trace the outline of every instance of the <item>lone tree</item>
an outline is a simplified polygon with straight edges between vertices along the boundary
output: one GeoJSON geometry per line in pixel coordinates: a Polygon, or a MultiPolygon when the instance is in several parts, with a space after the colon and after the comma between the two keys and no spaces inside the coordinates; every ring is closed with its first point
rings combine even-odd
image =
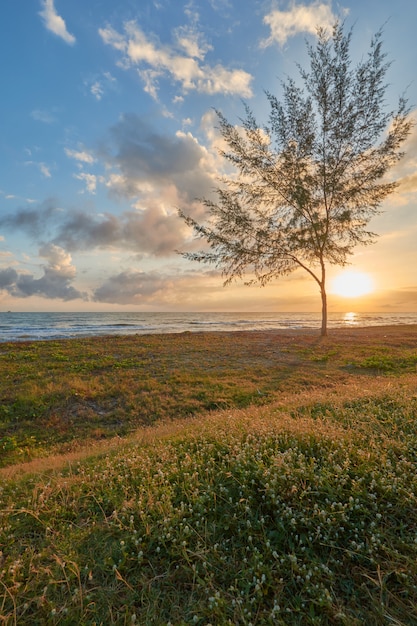
{"type": "Polygon", "coordinates": [[[196,253],[183,253],[184,258],[212,264],[222,269],[226,284],[249,274],[248,284],[255,282],[264,285],[276,277],[286,275],[299,268],[307,272],[319,287],[322,305],[321,336],[327,335],[326,268],[328,264],[344,266],[356,245],[371,243],[377,236],[366,229],[371,217],[380,212],[381,203],[398,185],[384,176],[402,156],[400,149],[412,126],[406,99],[401,96],[396,111],[387,111],[384,100],[387,87],[385,76],[389,66],[381,42],[382,30],[373,37],[367,57],[354,68],[350,54],[352,30],[345,34],[342,24],[336,23],[330,36],[323,27],[318,29],[316,46],[307,44],[310,63],[308,70],[299,68],[302,88],[291,78],[282,83],[282,100],[266,91],[270,107],[268,125],[260,127],[249,107],[245,105],[246,116],[239,127],[232,125],[218,110],[219,129],[227,147],[221,154],[234,166],[234,172],[220,179],[216,200],[202,199],[208,214],[206,223],[200,223],[180,211],[181,216],[197,235],[208,242],[210,248],[196,253]]]}

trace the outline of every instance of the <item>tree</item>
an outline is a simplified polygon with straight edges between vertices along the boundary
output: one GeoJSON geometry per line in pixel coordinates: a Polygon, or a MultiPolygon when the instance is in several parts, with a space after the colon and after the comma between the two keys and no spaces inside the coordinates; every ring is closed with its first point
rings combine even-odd
{"type": "Polygon", "coordinates": [[[232,173],[222,178],[216,192],[218,200],[203,199],[208,218],[203,224],[180,211],[181,216],[197,235],[208,242],[210,248],[194,253],[182,253],[185,258],[221,267],[226,284],[247,274],[251,277],[248,283],[266,284],[275,278],[301,268],[317,283],[321,294],[322,310],[321,336],[327,335],[326,269],[328,265],[345,265],[355,246],[372,243],[376,235],[366,229],[371,217],[380,212],[381,202],[396,188],[397,182],[387,180],[386,174],[403,155],[400,149],[412,127],[407,100],[401,96],[396,111],[385,111],[385,76],[390,64],[382,50],[381,30],[372,39],[367,57],[354,67],[350,54],[352,31],[345,34],[343,24],[336,23],[330,35],[322,28],[318,28],[316,46],[307,43],[310,65],[308,71],[298,66],[301,87],[291,77],[282,82],[282,100],[267,92],[270,108],[268,125],[260,127],[249,107],[245,104],[246,116],[239,127],[233,125],[218,111],[219,128],[227,148],[220,153],[234,167],[232,173]]]}

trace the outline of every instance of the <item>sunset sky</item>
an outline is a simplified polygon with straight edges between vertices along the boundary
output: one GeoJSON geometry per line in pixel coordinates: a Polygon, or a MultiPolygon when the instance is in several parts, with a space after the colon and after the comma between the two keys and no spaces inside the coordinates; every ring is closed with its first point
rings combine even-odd
{"type": "MultiPolygon", "coordinates": [[[[413,0],[350,0],[332,1],[242,0],[2,0],[0,34],[2,96],[0,100],[0,311],[121,311],[319,311],[320,299],[316,285],[301,270],[264,288],[235,284],[225,288],[219,272],[183,259],[175,250],[191,249],[190,232],[177,215],[178,208],[191,213],[199,208],[197,198],[209,197],[225,164],[218,154],[219,141],[213,108],[221,110],[236,125],[244,113],[242,100],[247,102],[261,124],[267,122],[268,106],[264,90],[280,95],[280,81],[287,76],[298,78],[297,63],[307,64],[305,40],[314,41],[317,25],[330,27],[339,18],[349,27],[353,26],[352,57],[357,62],[366,54],[372,35],[383,25],[384,48],[392,62],[388,75],[387,108],[395,108],[400,93],[406,92],[411,105],[417,105],[416,54],[417,1],[413,0]]],[[[329,310],[398,312],[417,311],[417,128],[406,144],[407,154],[392,174],[401,183],[396,193],[383,204],[384,213],[373,220],[369,228],[380,235],[375,245],[357,249],[348,269],[363,274],[373,290],[367,295],[348,298],[332,293],[332,282],[342,270],[332,267],[329,277],[329,310]]]]}

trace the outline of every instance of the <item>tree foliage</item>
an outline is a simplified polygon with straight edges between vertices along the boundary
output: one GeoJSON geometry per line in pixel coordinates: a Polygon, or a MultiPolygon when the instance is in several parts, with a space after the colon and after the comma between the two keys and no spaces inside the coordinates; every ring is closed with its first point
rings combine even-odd
{"type": "Polygon", "coordinates": [[[205,223],[199,223],[191,217],[180,213],[196,235],[208,241],[209,249],[183,255],[191,260],[213,264],[222,269],[226,283],[245,276],[263,285],[275,278],[301,268],[319,285],[322,302],[322,335],[327,333],[326,269],[328,264],[344,266],[356,246],[370,244],[377,236],[368,230],[369,220],[381,210],[382,201],[398,186],[396,182],[388,179],[387,174],[402,156],[401,147],[411,128],[408,104],[404,97],[400,97],[396,110],[386,110],[385,95],[387,88],[385,79],[389,64],[382,49],[382,31],[372,39],[367,56],[355,66],[350,55],[352,31],[345,33],[343,24],[336,23],[331,34],[319,27],[315,44],[307,44],[310,64],[307,70],[298,66],[300,80],[287,79],[283,81],[281,99],[266,91],[270,107],[269,121],[265,127],[259,126],[251,110],[245,105],[245,117],[239,126],[233,125],[217,110],[219,128],[227,148],[220,154],[234,166],[233,173],[222,178],[216,192],[216,200],[202,199],[209,217],[205,223]]]}

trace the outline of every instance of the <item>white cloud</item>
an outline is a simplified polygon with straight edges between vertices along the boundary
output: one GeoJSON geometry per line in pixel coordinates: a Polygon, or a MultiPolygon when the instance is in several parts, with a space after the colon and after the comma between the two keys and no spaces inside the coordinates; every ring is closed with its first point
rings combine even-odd
{"type": "Polygon", "coordinates": [[[267,39],[262,41],[262,46],[266,47],[276,42],[282,47],[289,38],[301,33],[317,34],[317,27],[332,28],[337,20],[337,16],[333,13],[330,2],[323,2],[318,0],[308,5],[298,4],[291,2],[291,7],[288,11],[275,9],[265,16],[263,21],[270,27],[271,34],[267,39]]]}
{"type": "Polygon", "coordinates": [[[212,6],[213,10],[217,11],[227,9],[232,9],[233,7],[232,3],[228,0],[209,0],[210,5],[212,6]]]}
{"type": "Polygon", "coordinates": [[[138,67],[139,74],[145,82],[145,89],[153,98],[157,100],[158,79],[162,77],[168,77],[174,82],[179,83],[184,91],[196,90],[201,93],[212,94],[220,93],[229,94],[237,94],[243,97],[252,97],[251,85],[252,75],[241,69],[230,70],[219,64],[212,66],[202,63],[204,56],[211,47],[202,41],[199,33],[190,29],[177,29],[176,34],[176,46],[163,45],[159,42],[148,37],[135,22],[130,21],[125,24],[124,28],[125,32],[121,35],[111,27],[98,30],[103,42],[124,54],[120,65],[125,68],[133,66],[138,67]]]}
{"type": "Polygon", "coordinates": [[[48,124],[53,124],[56,120],[56,118],[50,113],[48,111],[42,110],[36,109],[38,110],[33,110],[30,115],[34,120],[42,122],[48,124]]]}
{"type": "Polygon", "coordinates": [[[4,199],[9,200],[22,200],[26,203],[32,203],[37,201],[32,198],[22,197],[15,194],[7,193],[6,193],[1,190],[0,191],[0,195],[4,197],[4,199]]]}
{"type": "Polygon", "coordinates": [[[48,166],[44,163],[40,162],[38,165],[41,172],[45,178],[50,178],[51,176],[50,170],[48,166]]]}
{"type": "Polygon", "coordinates": [[[162,75],[162,72],[157,71],[150,69],[145,69],[141,70],[138,70],[138,75],[142,78],[144,85],[144,91],[150,95],[156,102],[158,99],[157,90],[158,92],[158,80],[157,82],[158,77],[162,75]]]}
{"type": "Polygon", "coordinates": [[[39,13],[43,20],[46,28],[69,44],[74,44],[76,40],[72,34],[68,32],[64,19],[57,13],[54,4],[54,0],[42,0],[43,9],[39,13]]]}
{"type": "Polygon", "coordinates": [[[84,150],[79,151],[66,148],[65,147],[65,152],[68,157],[76,160],[80,162],[85,163],[91,164],[95,162],[95,158],[88,152],[84,150]]]}
{"type": "Polygon", "coordinates": [[[26,160],[25,165],[33,165],[37,167],[41,173],[45,178],[50,178],[51,176],[50,167],[43,162],[27,161],[26,160]]]}
{"type": "Polygon", "coordinates": [[[91,94],[99,101],[102,99],[106,92],[110,90],[114,90],[117,80],[112,76],[110,72],[103,72],[100,76],[96,76],[91,79],[83,81],[85,85],[91,94]]]}
{"type": "Polygon", "coordinates": [[[72,264],[72,256],[62,248],[52,243],[49,243],[42,246],[39,250],[39,256],[46,259],[48,263],[48,271],[67,279],[73,279],[76,274],[76,269],[72,264]]]}
{"type": "Polygon", "coordinates": [[[92,174],[82,172],[84,173],[74,174],[74,178],[84,181],[86,185],[86,189],[89,193],[94,194],[95,194],[97,186],[97,180],[98,180],[97,176],[92,174]]]}
{"type": "Polygon", "coordinates": [[[205,42],[202,38],[202,34],[190,27],[180,27],[174,32],[178,47],[183,49],[188,56],[203,60],[207,52],[213,49],[211,45],[205,42]]]}
{"type": "MultiPolygon", "coordinates": [[[[96,162],[96,158],[91,153],[86,150],[77,150],[65,148],[65,152],[68,157],[76,161],[79,169],[82,169],[84,164],[88,164],[90,165],[96,162]]],[[[72,175],[77,179],[83,181],[85,184],[85,189],[81,193],[87,192],[94,195],[96,192],[98,182],[104,182],[103,178],[94,174],[83,172],[72,175]]]]}
{"type": "Polygon", "coordinates": [[[92,95],[98,100],[102,100],[101,99],[104,93],[104,90],[102,85],[99,81],[95,81],[91,86],[90,90],[92,95]]]}

